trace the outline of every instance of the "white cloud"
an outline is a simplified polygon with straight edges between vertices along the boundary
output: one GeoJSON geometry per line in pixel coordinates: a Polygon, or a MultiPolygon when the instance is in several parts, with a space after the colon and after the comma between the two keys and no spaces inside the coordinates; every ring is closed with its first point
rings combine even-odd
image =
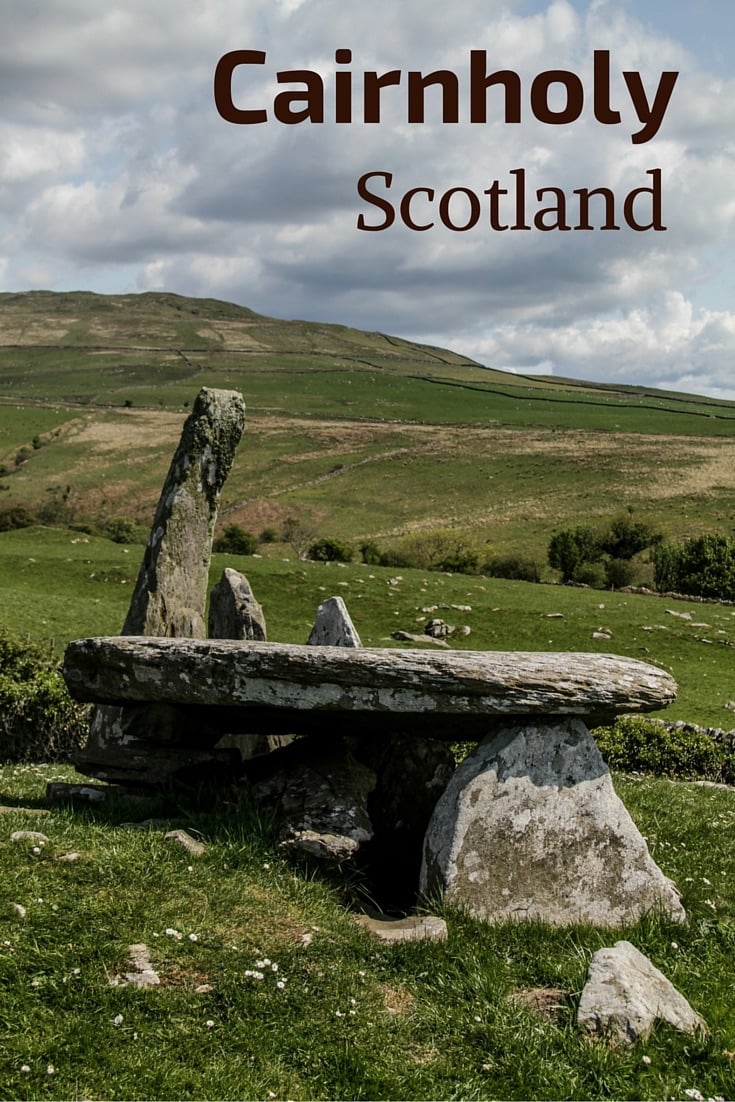
{"type": "MultiPolygon", "coordinates": [[[[338,321],[410,335],[461,348],[493,364],[528,370],[547,362],[556,372],[602,378],[701,379],[692,389],[728,390],[731,374],[734,314],[705,304],[719,277],[732,280],[733,199],[735,82],[702,72],[681,42],[654,32],[612,0],[586,5],[554,0],[536,15],[522,16],[519,3],[465,1],[428,7],[424,1],[290,0],[134,0],[99,5],[96,0],[28,0],[5,15],[0,57],[4,160],[0,168],[0,243],[5,287],[28,285],[41,272],[48,286],[110,286],[117,266],[122,284],[228,297],[265,312],[338,321]],[[413,233],[398,225],[382,233],[359,233],[356,181],[364,172],[392,172],[394,197],[411,187],[485,189],[517,167],[527,168],[530,204],[536,187],[612,187],[618,199],[648,181],[647,168],[662,168],[665,232],[494,232],[484,224],[467,233],[413,233]],[[334,50],[351,47],[356,120],[362,71],[451,69],[460,76],[465,116],[469,50],[487,49],[488,69],[515,68],[523,81],[523,124],[505,125],[498,88],[489,93],[489,125],[407,124],[405,86],[385,89],[382,124],[332,124],[334,50]],[[250,105],[271,107],[279,69],[309,67],[323,73],[327,90],[326,124],[231,126],[217,116],[212,97],[213,67],[226,50],[265,49],[268,64],[243,74],[241,88],[250,105]],[[551,67],[572,70],[584,82],[585,104],[579,121],[559,128],[533,120],[527,94],[534,75],[551,67]],[[632,144],[629,136],[640,128],[621,71],[639,70],[649,97],[667,67],[681,73],[659,134],[650,143],[632,144]],[[611,104],[623,113],[621,126],[602,126],[592,113],[592,56],[595,48],[611,51],[611,104]]],[[[437,98],[427,97],[427,112],[436,111],[437,98]]]]}

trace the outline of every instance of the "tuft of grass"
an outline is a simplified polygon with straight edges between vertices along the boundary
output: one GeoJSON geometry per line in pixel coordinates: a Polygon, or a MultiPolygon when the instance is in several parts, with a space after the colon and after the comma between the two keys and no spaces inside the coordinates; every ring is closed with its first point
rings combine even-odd
{"type": "Polygon", "coordinates": [[[619,932],[579,927],[560,930],[533,924],[488,925],[439,906],[450,927],[447,943],[379,944],[357,927],[345,909],[351,887],[337,874],[303,873],[275,847],[270,825],[254,816],[246,799],[203,809],[168,797],[143,811],[126,800],[92,808],[44,805],[45,782],[74,776],[64,767],[8,765],[0,769],[0,803],[15,809],[0,816],[0,963],[3,979],[0,1056],[2,1095],[9,1098],[428,1098],[682,1098],[688,1088],[709,1097],[732,1097],[735,1080],[731,1053],[735,1047],[735,857],[731,841],[735,820],[735,792],[658,779],[620,776],[615,782],[658,861],[682,889],[690,923],[682,928],[651,917],[619,932]],[[580,1038],[573,1020],[591,953],[621,937],[632,939],[707,1019],[711,1033],[688,1039],[663,1026],[628,1050],[580,1038]],[[198,833],[208,848],[198,861],[163,839],[164,827],[135,831],[123,823],[153,814],[198,833]],[[125,971],[128,945],[146,943],[162,984],[146,991],[110,984],[125,971]],[[551,987],[564,993],[555,1018],[541,1017],[513,997],[518,991],[551,987]],[[41,829],[49,839],[39,854],[9,838],[16,829],[41,829]],[[10,916],[13,901],[27,908],[24,921],[10,916]],[[50,811],[42,820],[28,816],[29,806],[50,811]],[[57,859],[72,850],[81,856],[71,864],[57,859]]]}

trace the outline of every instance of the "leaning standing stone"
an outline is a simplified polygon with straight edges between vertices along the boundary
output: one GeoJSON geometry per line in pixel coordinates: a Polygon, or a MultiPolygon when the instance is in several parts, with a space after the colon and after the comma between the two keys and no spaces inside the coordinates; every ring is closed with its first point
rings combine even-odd
{"type": "Polygon", "coordinates": [[[676,889],[652,860],[645,842],[613,788],[609,772],[585,724],[572,717],[506,722],[461,764],[438,801],[425,840],[420,890],[427,895],[443,890],[446,900],[490,921],[539,920],[554,925],[585,923],[601,926],[618,926],[636,922],[645,912],[661,910],[677,922],[686,918],[676,889]]]}
{"type": "Polygon", "coordinates": [[[202,388],[185,425],[164,484],[128,614],[122,630],[122,635],[205,637],[204,616],[213,533],[217,515],[220,492],[230,470],[244,426],[245,404],[238,392],[202,388]]]}
{"type": "Polygon", "coordinates": [[[210,638],[250,640],[265,641],[267,637],[265,621],[262,608],[255,598],[247,578],[233,568],[226,568],[220,580],[211,592],[208,625],[210,638]]]}
{"type": "MultiPolygon", "coordinates": [[[[202,388],[185,425],[163,487],[122,635],[203,637],[206,631],[204,618],[213,533],[216,520],[220,492],[231,467],[244,426],[245,402],[238,392],[202,388]]],[[[135,771],[129,776],[119,751],[132,739],[126,725],[126,709],[99,706],[93,714],[87,746],[75,756],[75,764],[81,772],[107,780],[139,779],[135,771]]],[[[175,756],[168,763],[160,762],[158,770],[148,778],[149,782],[166,781],[177,771],[175,756]]]]}

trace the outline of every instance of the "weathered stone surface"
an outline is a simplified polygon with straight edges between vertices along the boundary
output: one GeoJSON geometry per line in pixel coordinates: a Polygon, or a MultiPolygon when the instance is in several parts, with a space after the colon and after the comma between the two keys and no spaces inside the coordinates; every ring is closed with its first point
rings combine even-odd
{"type": "MultiPolygon", "coordinates": [[[[198,395],[191,414],[187,419],[163,487],[132,599],[122,630],[123,635],[203,636],[205,632],[204,615],[212,539],[221,488],[228,474],[244,427],[245,404],[238,392],[203,388],[198,395]]],[[[79,771],[102,778],[108,764],[107,747],[125,745],[133,736],[127,730],[126,713],[118,708],[98,707],[92,717],[87,747],[74,758],[79,771]]],[[[118,776],[126,780],[118,762],[118,776]]]]}
{"type": "Polygon", "coordinates": [[[307,645],[316,646],[332,646],[352,648],[362,647],[362,643],[352,621],[344,601],[340,596],[333,596],[324,601],[317,609],[316,619],[308,640],[307,645]]]}
{"type": "Polygon", "coordinates": [[[580,998],[577,1017],[578,1027],[593,1034],[606,1035],[618,1042],[631,1043],[649,1033],[657,1019],[666,1022],[681,1032],[690,1033],[707,1030],[705,1021],[654,965],[628,941],[618,941],[613,948],[604,948],[594,954],[590,963],[587,979],[580,998]]]}
{"type": "Polygon", "coordinates": [[[220,580],[211,590],[208,620],[208,633],[210,638],[233,639],[244,639],[265,641],[267,637],[265,620],[262,608],[255,598],[247,578],[236,570],[226,567],[220,580]]]}
{"type": "Polygon", "coordinates": [[[44,817],[51,813],[46,809],[21,806],[8,806],[2,805],[0,808],[0,815],[10,814],[17,815],[25,815],[35,817],[44,817]]]}
{"type": "Polygon", "coordinates": [[[160,985],[160,978],[154,969],[150,960],[149,951],[145,944],[133,944],[128,949],[130,971],[124,973],[123,978],[115,978],[111,984],[115,986],[127,985],[142,988],[160,985]]]}
{"type": "Polygon", "coordinates": [[[251,782],[253,796],[260,806],[282,820],[281,841],[286,847],[299,849],[312,856],[325,857],[340,862],[354,857],[360,847],[373,836],[367,805],[368,797],[375,784],[375,773],[355,759],[344,739],[330,741],[304,740],[245,763],[246,774],[251,782]]]}
{"type": "Polygon", "coordinates": [[[555,925],[578,923],[617,926],[634,922],[646,912],[659,909],[677,921],[685,918],[677,891],[654,862],[640,833],[613,789],[609,772],[589,732],[580,720],[569,719],[507,722],[460,765],[440,799],[426,835],[420,890],[428,894],[441,889],[450,902],[467,907],[473,915],[489,920],[536,919],[555,925]]]}
{"type": "Polygon", "coordinates": [[[384,942],[391,943],[420,940],[446,940],[448,936],[447,926],[444,920],[436,916],[411,916],[403,919],[393,920],[380,920],[364,914],[354,916],[357,923],[364,929],[378,939],[384,942]]]}
{"type": "Polygon", "coordinates": [[[402,630],[397,630],[392,633],[392,637],[398,641],[421,643],[429,643],[449,650],[449,645],[445,639],[413,633],[402,630]]]}
{"type": "Polygon", "coordinates": [[[196,839],[184,829],[175,829],[167,832],[164,836],[165,840],[177,844],[183,848],[193,857],[202,857],[206,851],[206,847],[203,843],[196,839]]]}
{"type": "Polygon", "coordinates": [[[455,629],[440,618],[433,618],[424,626],[424,634],[435,639],[440,638],[445,638],[453,633],[455,629]]]}
{"type": "MultiPolygon", "coordinates": [[[[162,745],[139,739],[132,739],[120,744],[108,744],[105,748],[104,763],[90,764],[89,768],[96,770],[96,776],[111,783],[131,784],[146,788],[155,788],[173,784],[199,787],[203,784],[230,781],[239,776],[241,762],[240,753],[233,749],[220,749],[200,750],[162,745]]],[[[78,761],[77,768],[82,768],[78,761]]]]}
{"type": "Polygon", "coordinates": [[[185,425],[162,490],[136,586],[122,631],[123,635],[201,636],[205,634],[204,614],[213,531],[217,514],[220,492],[228,474],[244,427],[245,403],[238,392],[203,388],[199,393],[185,425]]]}
{"type": "Polygon", "coordinates": [[[14,842],[22,842],[33,845],[42,845],[48,843],[48,837],[43,833],[35,831],[16,831],[11,833],[10,840],[14,842]]]}
{"type": "Polygon", "coordinates": [[[593,654],[460,651],[445,653],[410,650],[302,646],[268,643],[138,637],[105,637],[72,642],[65,651],[64,675],[71,694],[77,699],[116,703],[148,701],[249,709],[254,722],[250,729],[275,732],[289,729],[268,724],[268,718],[295,723],[300,713],[347,713],[353,729],[361,712],[384,717],[380,728],[405,729],[411,715],[432,721],[432,736],[438,716],[452,716],[451,738],[467,730],[466,717],[478,717],[477,731],[487,731],[488,717],[515,714],[569,714],[592,717],[657,709],[675,700],[676,684],[669,675],[657,667],[627,658],[593,654]]]}
{"type": "Polygon", "coordinates": [[[125,792],[125,789],[118,789],[110,786],[75,784],[60,782],[49,782],[46,787],[46,795],[48,800],[53,803],[69,800],[77,800],[88,803],[100,803],[106,801],[114,792],[125,792]]]}

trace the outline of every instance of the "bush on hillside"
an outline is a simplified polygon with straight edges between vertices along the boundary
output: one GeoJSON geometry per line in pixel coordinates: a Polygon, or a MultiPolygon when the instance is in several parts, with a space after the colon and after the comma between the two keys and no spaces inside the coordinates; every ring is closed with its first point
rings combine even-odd
{"type": "Polygon", "coordinates": [[[541,581],[541,571],[538,563],[530,559],[514,555],[500,555],[492,558],[485,564],[483,572],[491,577],[513,580],[519,580],[537,583],[541,581]]]}
{"type": "Polygon", "coordinates": [[[7,761],[55,761],[68,759],[85,742],[88,732],[88,708],[71,701],[65,684],[52,659],[28,641],[0,630],[0,759],[7,761]]]}
{"type": "Polygon", "coordinates": [[[626,772],[639,772],[685,778],[700,778],[729,783],[735,782],[735,753],[732,748],[716,742],[704,732],[690,727],[667,727],[662,721],[643,717],[619,717],[613,725],[595,729],[593,734],[604,759],[610,768],[626,772]]]}
{"type": "Polygon", "coordinates": [[[129,544],[136,543],[138,539],[138,531],[135,522],[128,518],[112,518],[105,526],[105,533],[109,539],[118,544],[129,544]]]}
{"type": "Polygon", "coordinates": [[[601,553],[597,532],[590,526],[583,525],[553,533],[548,546],[548,560],[550,565],[561,572],[563,582],[580,581],[575,575],[584,564],[593,563],[599,560],[601,553]]]}
{"type": "Polygon", "coordinates": [[[619,589],[633,584],[636,574],[635,565],[625,558],[612,558],[604,561],[604,566],[605,578],[607,586],[612,589],[619,589]]]}
{"type": "Polygon", "coordinates": [[[218,553],[225,553],[239,555],[251,555],[257,551],[258,541],[253,534],[237,524],[231,524],[226,527],[223,533],[213,541],[213,550],[218,553]]]}
{"type": "Polygon", "coordinates": [[[438,528],[409,534],[380,555],[380,565],[467,574],[476,574],[480,572],[481,560],[481,550],[471,537],[459,530],[448,528],[438,528]]]}
{"type": "Polygon", "coordinates": [[[674,541],[660,544],[654,551],[654,583],[660,592],[676,592],[684,594],[726,600],[735,600],[735,538],[711,533],[681,542],[674,541]]]}
{"type": "Polygon", "coordinates": [[[32,526],[38,523],[38,518],[33,512],[24,506],[20,505],[13,505],[0,510],[0,531],[8,531],[20,529],[32,526]]]}
{"type": "Polygon", "coordinates": [[[320,562],[340,562],[347,563],[352,561],[353,551],[348,545],[336,539],[325,537],[314,542],[309,546],[307,554],[310,560],[320,562]]]}
{"type": "Polygon", "coordinates": [[[663,534],[651,524],[643,520],[634,520],[630,514],[624,513],[612,518],[598,538],[598,544],[601,552],[609,556],[613,560],[630,560],[638,553],[661,542],[663,534]]]}

